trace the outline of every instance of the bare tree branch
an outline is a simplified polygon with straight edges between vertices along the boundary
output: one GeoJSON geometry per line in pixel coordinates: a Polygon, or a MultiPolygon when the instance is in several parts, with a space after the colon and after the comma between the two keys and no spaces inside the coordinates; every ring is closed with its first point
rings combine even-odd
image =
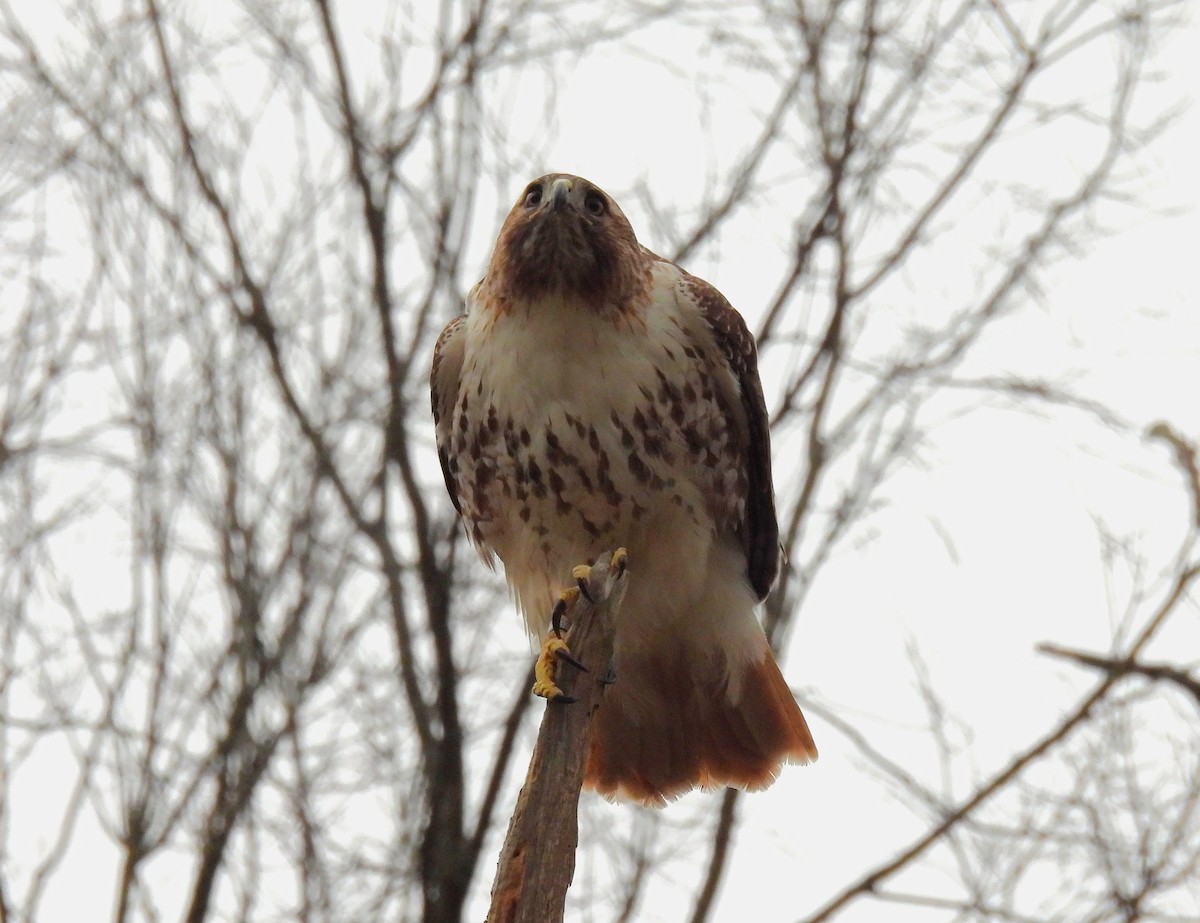
{"type": "Polygon", "coordinates": [[[566,895],[573,877],[578,836],[577,810],[587,757],[592,717],[601,706],[606,672],[612,661],[615,622],[629,576],[623,564],[620,569],[610,566],[609,554],[597,558],[588,580],[589,592],[572,605],[570,641],[573,655],[592,670],[590,675],[576,678],[563,691],[577,700],[569,705],[548,703],[523,787],[509,825],[492,890],[492,904],[487,918],[490,923],[552,923],[563,919],[566,895]]]}
{"type": "Polygon", "coordinates": [[[1192,696],[1200,706],[1200,682],[1187,671],[1166,663],[1149,663],[1128,659],[1119,659],[1092,654],[1052,644],[1047,643],[1037,646],[1040,652],[1098,670],[1115,679],[1132,675],[1141,676],[1152,680],[1173,683],[1192,696]]]}
{"type": "MultiPolygon", "coordinates": [[[[860,897],[872,894],[885,882],[910,864],[987,801],[1001,791],[1031,764],[1043,757],[1089,719],[1093,710],[1107,698],[1120,676],[1110,673],[1087,695],[1049,732],[1017,756],[976,790],[973,794],[948,813],[945,818],[888,861],[876,867],[837,894],[812,914],[803,918],[803,923],[816,923],[830,919],[845,906],[860,897]]],[[[1200,576],[1200,564],[1186,568],[1180,572],[1163,600],[1130,646],[1125,659],[1133,659],[1156,635],[1169,615],[1174,612],[1200,576]]]]}

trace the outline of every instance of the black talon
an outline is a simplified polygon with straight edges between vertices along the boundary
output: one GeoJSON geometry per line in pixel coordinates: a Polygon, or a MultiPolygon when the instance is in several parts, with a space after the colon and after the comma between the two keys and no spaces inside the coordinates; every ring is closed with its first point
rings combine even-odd
{"type": "Polygon", "coordinates": [[[595,601],[590,592],[588,586],[588,578],[577,578],[577,585],[581,593],[587,601],[593,605],[595,605],[595,601]]]}
{"type": "Polygon", "coordinates": [[[555,604],[552,610],[551,617],[551,626],[555,636],[561,639],[562,633],[562,619],[566,612],[568,607],[566,601],[560,598],[555,604]]]}
{"type": "Polygon", "coordinates": [[[561,693],[549,700],[553,703],[566,705],[575,703],[579,700],[575,697],[561,693]]]}
{"type": "Polygon", "coordinates": [[[583,672],[590,672],[582,663],[575,658],[566,649],[558,648],[553,651],[553,655],[557,658],[583,672]]]}
{"type": "Polygon", "coordinates": [[[624,575],[627,569],[627,556],[623,555],[617,559],[617,577],[619,578],[624,575]]]}

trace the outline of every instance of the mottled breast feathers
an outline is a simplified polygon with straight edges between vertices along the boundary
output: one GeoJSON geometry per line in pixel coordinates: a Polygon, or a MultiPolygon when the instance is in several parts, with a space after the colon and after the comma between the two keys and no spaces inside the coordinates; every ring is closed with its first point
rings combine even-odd
{"type": "MultiPolygon", "coordinates": [[[[714,287],[643,248],[640,250],[651,264],[661,267],[652,274],[658,287],[647,288],[643,301],[632,306],[632,321],[627,323],[627,336],[645,335],[644,312],[662,310],[663,299],[674,299],[682,316],[694,318],[692,348],[685,347],[689,361],[704,364],[696,370],[716,385],[710,394],[702,395],[690,387],[681,397],[670,380],[661,381],[663,407],[683,401],[716,400],[731,435],[724,452],[732,450],[738,470],[736,478],[740,519],[733,526],[746,557],[746,577],[759,600],[765,598],[777,577],[779,562],[778,530],[773,496],[768,418],[762,388],[759,380],[754,339],[741,317],[714,287]],[[661,290],[669,284],[674,292],[661,290]]],[[[431,378],[432,401],[439,457],[447,488],[458,512],[465,510],[462,500],[476,486],[462,481],[460,453],[467,450],[461,445],[456,446],[451,427],[456,405],[470,395],[460,395],[468,314],[453,319],[440,336],[435,349],[431,378]]],[[[688,445],[685,449],[703,459],[705,446],[688,445]]],[[[477,300],[486,289],[486,278],[471,294],[477,300]]],[[[646,431],[643,436],[651,445],[658,435],[646,431]]],[[[480,545],[480,531],[472,529],[473,539],[480,545]]],[[[489,556],[491,549],[482,546],[479,551],[489,556]]],[[[638,420],[643,430],[654,426],[638,420]]],[[[609,426],[607,419],[594,422],[609,426]]]]}

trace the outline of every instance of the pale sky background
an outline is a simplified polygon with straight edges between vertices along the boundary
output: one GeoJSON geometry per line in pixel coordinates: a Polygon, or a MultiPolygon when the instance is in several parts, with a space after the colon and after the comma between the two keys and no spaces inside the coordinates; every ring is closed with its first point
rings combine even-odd
{"type": "MultiPolygon", "coordinates": [[[[915,771],[934,767],[906,648],[916,641],[947,704],[970,726],[979,776],[985,776],[1051,724],[1091,679],[1033,652],[1039,640],[1103,651],[1109,642],[1109,602],[1090,511],[1101,499],[1117,520],[1165,554],[1181,530],[1176,481],[1160,444],[1128,452],[1090,426],[1051,426],[1017,412],[995,410],[948,423],[938,430],[927,470],[908,470],[886,488],[893,504],[874,523],[878,535],[870,543],[844,546],[809,598],[784,668],[797,688],[814,690],[915,771]]],[[[1191,106],[1153,146],[1145,210],[1132,223],[1121,209],[1121,232],[1091,247],[1084,260],[1060,263],[1048,276],[1041,308],[992,343],[1045,367],[1080,371],[1080,391],[1098,397],[1133,419],[1166,418],[1192,439],[1200,435],[1200,183],[1200,113],[1191,106]]],[[[813,767],[787,769],[772,789],[741,801],[745,820],[715,920],[746,920],[752,907],[763,922],[792,920],[924,829],[861,777],[839,735],[817,718],[811,721],[822,757],[813,767]]],[[[602,54],[586,59],[566,82],[547,169],[579,173],[616,192],[640,177],[683,191],[703,183],[709,163],[696,154],[701,127],[673,117],[690,109],[685,80],[665,81],[660,65],[623,63],[618,73],[602,54]]],[[[741,227],[724,242],[717,261],[705,252],[688,261],[687,268],[711,280],[752,320],[767,293],[756,287],[754,229],[741,227]]],[[[63,920],[87,919],[97,902],[109,917],[113,867],[88,860],[100,843],[84,834],[71,867],[77,887],[53,894],[46,908],[63,920]]],[[[1166,79],[1152,91],[1164,106],[1190,97],[1200,85],[1200,27],[1194,21],[1155,56],[1166,79]]],[[[925,920],[929,913],[862,904],[839,920],[925,920]]],[[[1162,650],[1200,652],[1200,629],[1182,621],[1161,641],[1162,650]]],[[[653,888],[640,920],[676,920],[680,911],[653,888]]],[[[655,248],[648,219],[633,202],[622,205],[646,244],[655,248]]],[[[38,804],[30,802],[31,815],[12,822],[36,830],[38,804]]],[[[521,632],[516,613],[496,631],[521,632]]],[[[480,228],[481,238],[492,239],[495,225],[480,228]]]]}

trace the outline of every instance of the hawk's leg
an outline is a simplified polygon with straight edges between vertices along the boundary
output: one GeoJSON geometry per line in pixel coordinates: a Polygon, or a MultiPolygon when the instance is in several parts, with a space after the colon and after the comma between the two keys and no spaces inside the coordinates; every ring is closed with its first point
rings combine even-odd
{"type": "Polygon", "coordinates": [[[567,704],[576,701],[573,697],[564,694],[555,681],[558,662],[562,661],[586,672],[587,668],[572,656],[563,635],[562,619],[582,594],[590,603],[591,599],[586,588],[591,569],[589,565],[578,565],[571,570],[577,584],[562,591],[551,612],[551,631],[543,643],[535,667],[535,681],[532,689],[533,693],[556,702],[567,704]]]}

